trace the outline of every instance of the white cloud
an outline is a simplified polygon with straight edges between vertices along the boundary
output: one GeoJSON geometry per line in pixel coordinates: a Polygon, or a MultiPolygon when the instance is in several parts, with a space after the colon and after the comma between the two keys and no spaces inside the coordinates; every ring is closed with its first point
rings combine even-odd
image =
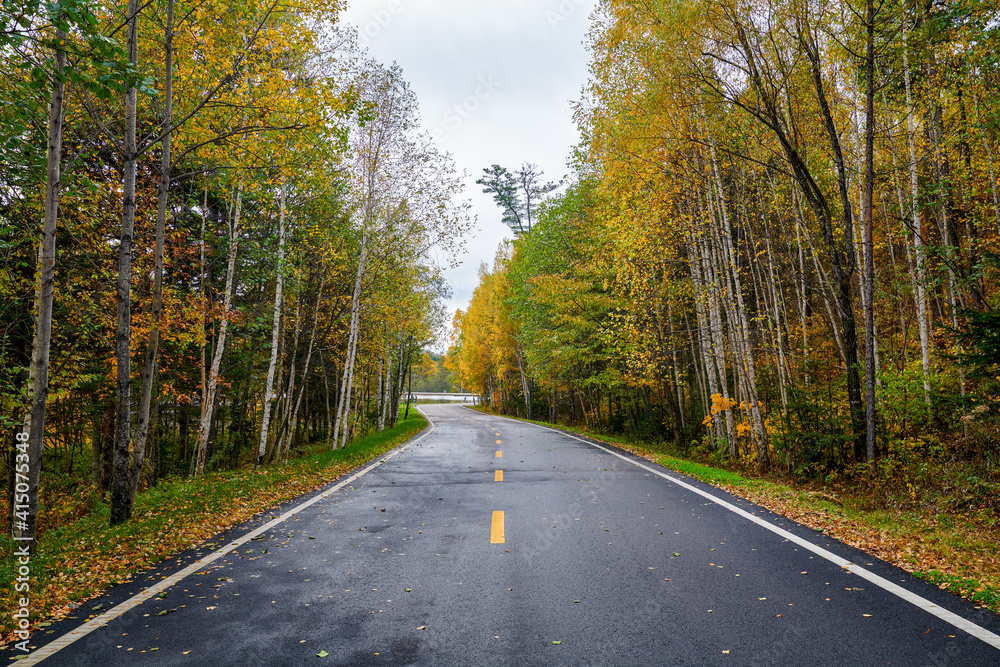
{"type": "Polygon", "coordinates": [[[483,194],[475,183],[484,168],[496,163],[512,169],[524,162],[537,163],[550,181],[565,176],[567,158],[579,138],[571,117],[570,102],[578,98],[587,76],[588,55],[583,44],[595,0],[353,0],[340,19],[359,28],[361,40],[373,57],[386,64],[397,62],[419,99],[424,128],[435,133],[440,147],[453,155],[458,167],[468,172],[467,193],[479,227],[467,240],[468,251],[459,267],[446,272],[455,294],[449,310],[466,307],[476,283],[480,262],[492,263],[499,242],[511,236],[490,196],[483,194]]]}

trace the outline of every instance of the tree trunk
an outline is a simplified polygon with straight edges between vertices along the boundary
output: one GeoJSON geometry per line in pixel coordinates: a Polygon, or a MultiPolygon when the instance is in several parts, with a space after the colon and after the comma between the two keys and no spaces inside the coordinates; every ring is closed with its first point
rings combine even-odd
{"type": "Polygon", "coordinates": [[[134,440],[126,512],[130,517],[138,488],[148,440],[149,425],[153,401],[152,397],[158,362],[161,317],[163,305],[163,288],[165,225],[171,176],[172,74],[172,55],[174,0],[168,0],[166,10],[166,20],[164,35],[165,72],[163,98],[161,173],[155,234],[154,263],[154,281],[151,310],[151,320],[144,363],[136,432],[134,440]]]}
{"type": "MultiPolygon", "coordinates": [[[[137,109],[137,91],[134,85],[129,85],[125,92],[125,112],[123,206],[118,253],[116,352],[116,429],[113,484],[109,523],[116,525],[129,519],[131,515],[131,422],[131,293],[132,251],[136,201],[137,142],[136,135],[137,109]]],[[[138,0],[129,0],[127,10],[128,16],[126,45],[130,64],[138,67],[138,0]]]]}
{"type": "MultiPolygon", "coordinates": [[[[58,47],[54,49],[53,73],[48,113],[45,196],[42,229],[39,241],[39,262],[37,271],[35,327],[28,390],[30,408],[25,420],[24,430],[16,434],[16,452],[13,456],[12,496],[10,506],[10,524],[12,537],[21,551],[34,552],[37,529],[39,481],[44,447],[44,431],[47,407],[56,255],[56,232],[60,191],[65,84],[62,79],[65,62],[65,52],[58,47]]],[[[56,41],[60,42],[68,37],[64,31],[56,30],[56,41]]]]}
{"type": "MultiPolygon", "coordinates": [[[[715,269],[718,264],[713,257],[712,241],[707,240],[701,244],[702,277],[706,285],[708,296],[708,317],[710,334],[708,338],[710,354],[714,361],[714,366],[708,370],[717,374],[719,392],[728,406],[730,400],[725,348],[725,332],[719,305],[722,299],[720,281],[715,269]]],[[[736,457],[736,432],[731,409],[727,408],[723,411],[728,442],[728,451],[731,457],[736,457]]],[[[711,208],[711,195],[706,191],[709,208],[706,212],[706,224],[713,225],[712,218],[714,214],[711,208]]]]}
{"type": "Polygon", "coordinates": [[[864,228],[863,248],[864,252],[864,292],[866,363],[866,428],[867,460],[874,463],[875,457],[876,403],[875,372],[875,348],[873,294],[874,276],[873,239],[874,139],[874,26],[875,14],[873,0],[866,0],[866,27],[867,31],[866,50],[866,104],[865,149],[864,228]]]}
{"type": "Polygon", "coordinates": [[[235,278],[236,261],[239,237],[239,229],[242,207],[243,184],[241,179],[236,190],[234,205],[229,217],[230,239],[222,318],[219,327],[211,368],[208,374],[207,389],[203,398],[203,409],[196,446],[194,475],[199,477],[204,471],[208,441],[210,433],[222,359],[226,343],[235,278]]]}
{"type": "Polygon", "coordinates": [[[930,358],[929,327],[927,310],[924,239],[922,235],[921,220],[919,205],[919,184],[917,154],[915,140],[916,129],[913,108],[911,79],[909,66],[908,45],[909,28],[903,4],[903,60],[907,123],[907,139],[909,158],[910,196],[910,213],[912,221],[911,231],[915,253],[916,269],[916,309],[920,343],[923,379],[923,388],[927,414],[930,418],[932,403],[930,377],[930,358]]]}
{"type": "Polygon", "coordinates": [[[736,300],[728,299],[727,303],[731,305],[732,316],[730,329],[734,336],[736,345],[733,351],[743,378],[745,409],[750,423],[752,440],[757,457],[758,465],[766,467],[769,463],[769,443],[760,408],[756,384],[756,371],[752,352],[749,341],[750,327],[743,295],[743,287],[736,255],[732,242],[732,224],[726,202],[714,147],[710,144],[711,170],[718,198],[721,248],[723,255],[722,267],[729,266],[727,286],[731,285],[736,300]],[[732,326],[736,322],[740,326],[732,326]]]}
{"type": "Polygon", "coordinates": [[[346,446],[348,417],[350,410],[350,392],[353,381],[354,361],[359,327],[360,307],[361,295],[367,255],[367,228],[362,233],[362,241],[358,267],[352,294],[351,317],[348,342],[344,365],[344,369],[334,429],[334,448],[346,446]],[[343,438],[339,437],[343,426],[343,438]],[[342,440],[342,444],[338,444],[342,440]]]}
{"type": "Polygon", "coordinates": [[[265,388],[261,432],[257,452],[255,466],[260,467],[263,463],[266,449],[271,413],[271,407],[274,397],[273,392],[275,372],[277,366],[280,331],[281,312],[283,293],[285,246],[285,225],[287,194],[287,185],[283,176],[282,178],[279,211],[279,238],[275,293],[272,321],[271,352],[265,388]]]}
{"type": "Polygon", "coordinates": [[[522,348],[519,343],[515,343],[515,355],[521,382],[523,395],[526,407],[526,419],[533,419],[532,402],[530,384],[530,380],[526,374],[522,348]]]}
{"type": "MultiPolygon", "coordinates": [[[[320,307],[328,273],[324,272],[322,277],[314,311],[314,320],[306,355],[302,370],[302,381],[292,410],[289,425],[294,424],[298,419],[303,398],[307,388],[306,378],[308,374],[320,317],[320,307]]],[[[283,450],[283,454],[286,460],[292,444],[293,429],[289,428],[283,450]]]]}

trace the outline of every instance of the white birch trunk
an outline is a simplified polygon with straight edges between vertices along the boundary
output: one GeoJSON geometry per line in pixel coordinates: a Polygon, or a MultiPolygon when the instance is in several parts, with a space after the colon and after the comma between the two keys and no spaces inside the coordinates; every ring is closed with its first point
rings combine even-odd
{"type": "Polygon", "coordinates": [[[239,229],[242,207],[243,184],[241,179],[237,187],[233,209],[230,218],[230,243],[222,315],[207,384],[207,390],[203,398],[203,408],[196,445],[195,476],[201,475],[204,471],[207,446],[214,408],[214,402],[219,381],[219,373],[227,337],[235,274],[239,235],[239,229]]]}
{"type": "MultiPolygon", "coordinates": [[[[128,496],[131,473],[131,323],[131,287],[133,239],[136,203],[135,199],[137,163],[137,88],[130,84],[125,91],[125,116],[121,231],[119,237],[116,318],[116,416],[110,524],[115,525],[130,519],[128,496]]],[[[126,40],[129,62],[138,66],[138,20],[139,4],[137,0],[129,0],[127,7],[126,40]]]]}
{"type": "MultiPolygon", "coordinates": [[[[16,464],[20,473],[22,464],[27,464],[26,476],[27,492],[13,494],[10,509],[11,536],[16,545],[34,554],[37,528],[39,483],[44,445],[44,430],[47,408],[56,254],[56,231],[60,190],[61,158],[63,135],[65,83],[62,79],[66,53],[57,49],[54,53],[52,88],[49,101],[44,212],[38,255],[39,261],[36,288],[35,324],[28,384],[29,411],[25,417],[24,430],[16,434],[16,464]]],[[[61,30],[56,32],[57,39],[64,39],[67,35],[61,30]]]]}
{"type": "Polygon", "coordinates": [[[347,349],[345,359],[344,368],[333,436],[335,448],[346,446],[350,405],[349,395],[353,381],[354,362],[359,326],[361,296],[367,258],[367,248],[368,232],[366,228],[362,232],[362,239],[357,272],[352,294],[351,316],[347,349]]]}
{"type": "Polygon", "coordinates": [[[735,300],[727,300],[734,311],[734,321],[740,323],[738,328],[731,326],[737,345],[734,354],[742,367],[742,372],[746,404],[745,409],[750,423],[753,444],[760,464],[765,466],[769,464],[769,444],[758,397],[755,365],[749,340],[750,327],[745,304],[739,268],[731,237],[732,227],[723,190],[714,147],[711,146],[711,166],[718,197],[718,209],[721,215],[719,221],[722,225],[720,234],[723,257],[723,266],[728,265],[735,300]]]}
{"type": "Polygon", "coordinates": [[[325,288],[327,273],[324,272],[317,297],[312,329],[306,355],[302,369],[302,381],[291,414],[286,432],[285,441],[282,449],[284,458],[287,459],[292,442],[303,398],[306,392],[307,384],[306,379],[308,375],[320,318],[320,308],[325,288]]]}
{"type": "Polygon", "coordinates": [[[128,515],[131,513],[137,491],[146,449],[154,401],[152,395],[158,367],[160,328],[163,305],[164,237],[172,170],[171,155],[173,43],[174,0],[168,0],[164,33],[164,50],[165,68],[163,98],[161,169],[155,235],[154,260],[154,280],[151,311],[151,320],[143,369],[136,432],[133,445],[133,458],[130,481],[130,494],[128,500],[128,515]]]}
{"type": "Polygon", "coordinates": [[[911,79],[909,67],[908,44],[909,29],[903,4],[903,58],[907,121],[907,140],[909,156],[910,196],[910,212],[912,223],[911,231],[913,239],[916,263],[916,308],[921,354],[924,397],[928,417],[930,416],[932,403],[930,377],[930,342],[926,292],[925,259],[926,255],[922,234],[919,204],[919,185],[915,136],[916,129],[913,108],[911,79]]]}
{"type": "Polygon", "coordinates": [[[287,186],[283,176],[279,205],[279,237],[274,306],[272,316],[272,327],[271,350],[262,409],[262,424],[255,465],[259,467],[263,464],[266,451],[272,404],[274,397],[273,393],[275,373],[277,368],[284,276],[287,186]]]}

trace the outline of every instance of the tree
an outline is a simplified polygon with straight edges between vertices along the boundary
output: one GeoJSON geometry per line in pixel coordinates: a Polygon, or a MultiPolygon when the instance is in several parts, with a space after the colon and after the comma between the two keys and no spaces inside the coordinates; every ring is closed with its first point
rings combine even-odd
{"type": "Polygon", "coordinates": [[[49,388],[49,354],[51,342],[56,254],[56,229],[60,192],[65,84],[65,53],[61,45],[67,38],[64,13],[58,8],[54,8],[58,13],[52,17],[56,26],[51,48],[53,53],[50,80],[51,89],[48,112],[48,129],[46,143],[46,173],[43,221],[39,243],[34,342],[32,351],[28,393],[30,407],[25,423],[24,438],[18,437],[15,480],[24,480],[25,493],[17,493],[10,508],[13,539],[33,552],[37,533],[38,488],[43,452],[47,399],[49,388]]]}
{"type": "Polygon", "coordinates": [[[483,186],[483,192],[493,195],[495,201],[502,211],[502,221],[518,236],[529,233],[537,216],[537,210],[546,195],[558,188],[560,184],[551,182],[542,183],[540,179],[543,174],[536,165],[526,162],[512,174],[506,168],[495,164],[483,170],[485,176],[477,179],[476,183],[483,186]]]}
{"type": "MultiPolygon", "coordinates": [[[[360,240],[355,255],[357,263],[350,301],[351,313],[333,435],[334,447],[346,447],[349,435],[349,421],[356,364],[364,343],[362,327],[366,308],[378,308],[378,293],[374,288],[387,280],[386,276],[409,277],[414,285],[433,283],[419,267],[428,265],[430,249],[450,251],[463,231],[468,228],[467,203],[454,201],[462,191],[450,155],[440,153],[431,143],[428,135],[416,132],[417,102],[397,65],[387,69],[375,63],[366,63],[355,84],[360,96],[350,138],[352,156],[350,173],[355,235],[360,240]]],[[[386,408],[385,388],[395,386],[393,395],[398,396],[407,372],[387,372],[390,366],[386,345],[397,346],[408,370],[411,353],[410,330],[393,328],[375,347],[383,350],[379,405],[386,408]]],[[[379,424],[386,424],[383,409],[379,424]]]]}
{"type": "MultiPolygon", "coordinates": [[[[107,69],[117,68],[131,79],[134,70],[120,65],[117,59],[121,54],[114,43],[101,38],[97,30],[97,20],[90,5],[84,2],[59,2],[48,5],[42,15],[40,2],[28,2],[0,18],[0,48],[9,49],[32,65],[28,88],[49,88],[45,144],[45,181],[42,223],[39,237],[33,339],[27,394],[29,406],[25,420],[23,439],[19,434],[16,472],[12,482],[24,477],[25,493],[12,494],[10,506],[12,531],[15,540],[25,542],[30,551],[34,548],[37,524],[39,478],[41,469],[47,411],[53,310],[55,298],[56,232],[62,183],[62,159],[67,81],[104,95],[121,80],[118,73],[105,72],[96,82],[75,68],[76,62],[85,58],[103,57],[107,69]],[[33,50],[36,43],[41,52],[33,50]]],[[[12,140],[27,129],[12,128],[12,140]]]]}

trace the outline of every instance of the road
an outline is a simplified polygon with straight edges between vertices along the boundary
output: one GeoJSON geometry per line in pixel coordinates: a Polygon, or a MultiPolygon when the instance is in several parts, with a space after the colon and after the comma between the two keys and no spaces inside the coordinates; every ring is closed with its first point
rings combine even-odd
{"type": "Polygon", "coordinates": [[[544,427],[481,414],[460,406],[422,406],[434,429],[326,495],[297,500],[214,539],[210,549],[189,552],[81,607],[77,615],[33,636],[39,647],[28,665],[45,655],[44,641],[63,648],[41,661],[45,665],[807,665],[1000,665],[999,618],[867,555],[724,492],[632,457],[544,427]],[[130,598],[150,586],[156,594],[142,601],[130,598]],[[105,614],[81,626],[89,615],[105,614]]]}

